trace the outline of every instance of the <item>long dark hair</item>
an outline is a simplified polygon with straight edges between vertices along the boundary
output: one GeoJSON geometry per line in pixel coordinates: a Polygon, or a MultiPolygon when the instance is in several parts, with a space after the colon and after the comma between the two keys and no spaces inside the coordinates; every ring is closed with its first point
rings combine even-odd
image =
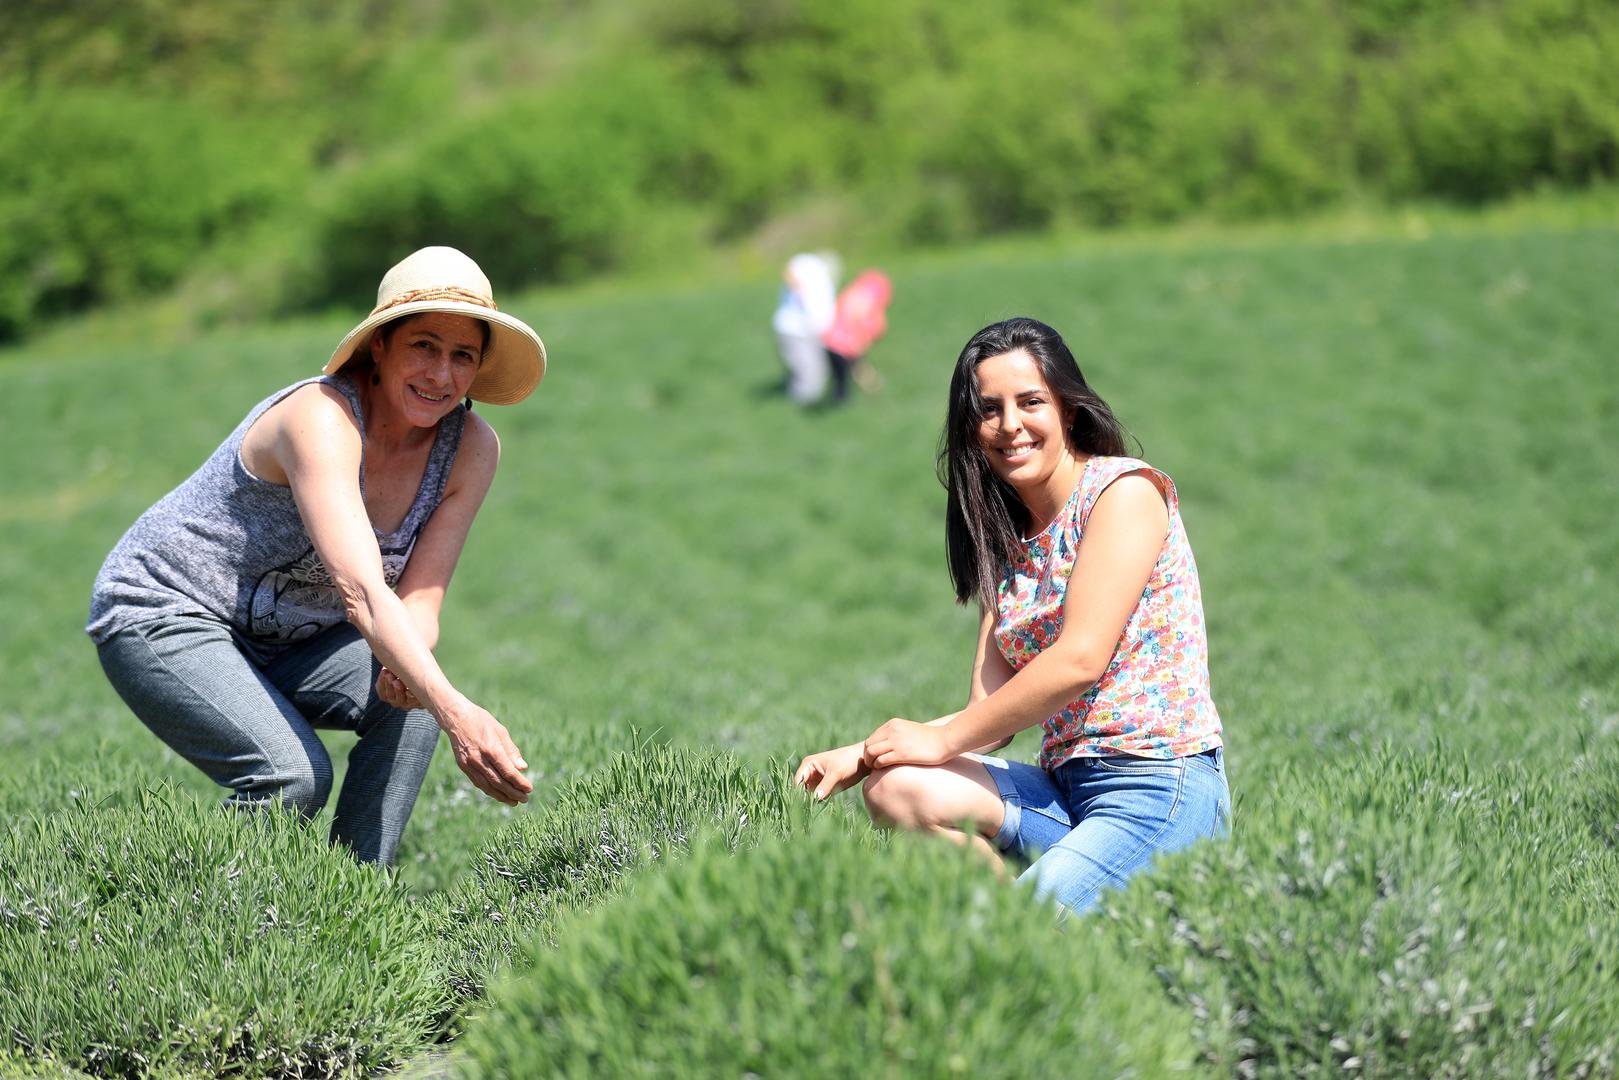
{"type": "Polygon", "coordinates": [[[987,326],[973,335],[959,355],[950,384],[948,412],[937,455],[936,471],[948,494],[946,538],[949,568],[958,604],[976,596],[986,609],[994,608],[996,587],[1004,565],[1030,524],[1030,513],[1013,488],[993,472],[978,436],[983,414],[977,376],[977,365],[993,357],[1020,350],[1031,357],[1068,421],[1067,436],[1070,449],[1089,455],[1126,455],[1128,434],[1105,401],[1088,385],[1070,349],[1055,329],[1032,318],[1016,317],[987,326]]]}

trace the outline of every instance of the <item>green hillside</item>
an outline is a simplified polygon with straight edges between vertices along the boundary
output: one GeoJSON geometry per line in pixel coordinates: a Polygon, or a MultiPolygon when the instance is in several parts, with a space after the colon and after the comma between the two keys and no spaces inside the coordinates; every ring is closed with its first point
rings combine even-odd
{"type": "Polygon", "coordinates": [[[1188,221],[1246,221],[1424,200],[1475,206],[1537,191],[1569,192],[1615,181],[1619,142],[1619,8],[1602,0],[1175,0],[1151,4],[1001,0],[950,6],[922,0],[598,0],[445,0],[359,5],[312,0],[78,0],[64,4],[13,2],[0,9],[0,341],[20,339],[63,314],[180,290],[194,322],[315,309],[374,284],[377,267],[448,234],[500,280],[542,285],[634,271],[678,272],[713,261],[774,266],[798,247],[890,252],[942,247],[984,237],[1188,221]]]}

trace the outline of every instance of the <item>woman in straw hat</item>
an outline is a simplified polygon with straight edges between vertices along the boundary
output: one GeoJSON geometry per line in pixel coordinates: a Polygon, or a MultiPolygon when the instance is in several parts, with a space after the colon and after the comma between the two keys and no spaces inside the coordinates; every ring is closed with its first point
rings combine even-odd
{"type": "Polygon", "coordinates": [[[339,343],[322,375],[280,389],[255,407],[196,473],[143,514],[116,545],[95,580],[88,628],[110,681],[136,715],[174,750],[232,792],[230,803],[254,807],[276,798],[310,816],[325,806],[332,784],[332,764],[314,729],[344,728],[358,732],[331,832],[363,861],[391,863],[441,731],[448,735],[457,763],[478,788],[505,804],[527,802],[526,763],[502,723],[456,690],[434,659],[439,610],[466,537],[497,468],[499,439],[469,403],[514,404],[532,392],[545,371],[545,347],[530,326],[496,309],[488,280],[470,258],[449,247],[428,247],[411,254],[382,278],[376,309],[339,343]]]}

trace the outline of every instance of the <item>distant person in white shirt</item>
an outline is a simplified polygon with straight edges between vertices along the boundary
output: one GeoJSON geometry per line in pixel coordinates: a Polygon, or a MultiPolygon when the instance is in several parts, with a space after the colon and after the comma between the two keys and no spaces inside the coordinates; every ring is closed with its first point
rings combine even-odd
{"type": "Polygon", "coordinates": [[[832,363],[821,337],[835,318],[837,265],[833,257],[823,254],[802,253],[792,257],[786,265],[783,285],[773,321],[780,356],[788,374],[787,393],[795,403],[806,406],[817,404],[825,397],[832,374],[832,363]]]}

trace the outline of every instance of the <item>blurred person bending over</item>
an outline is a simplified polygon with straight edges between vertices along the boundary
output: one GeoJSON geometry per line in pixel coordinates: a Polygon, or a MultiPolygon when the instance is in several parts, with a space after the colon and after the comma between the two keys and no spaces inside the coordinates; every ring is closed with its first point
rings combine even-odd
{"type": "Polygon", "coordinates": [[[787,393],[795,403],[805,406],[817,404],[825,397],[834,372],[831,359],[821,337],[835,318],[837,266],[828,255],[804,253],[793,256],[786,265],[782,288],[772,321],[781,360],[787,371],[787,393]]]}
{"type": "Polygon", "coordinates": [[[867,358],[869,351],[887,330],[886,310],[893,294],[890,279],[880,270],[868,269],[855,277],[837,296],[834,318],[821,336],[832,366],[835,399],[841,400],[847,395],[847,384],[850,377],[868,393],[881,389],[881,379],[867,358]]]}

